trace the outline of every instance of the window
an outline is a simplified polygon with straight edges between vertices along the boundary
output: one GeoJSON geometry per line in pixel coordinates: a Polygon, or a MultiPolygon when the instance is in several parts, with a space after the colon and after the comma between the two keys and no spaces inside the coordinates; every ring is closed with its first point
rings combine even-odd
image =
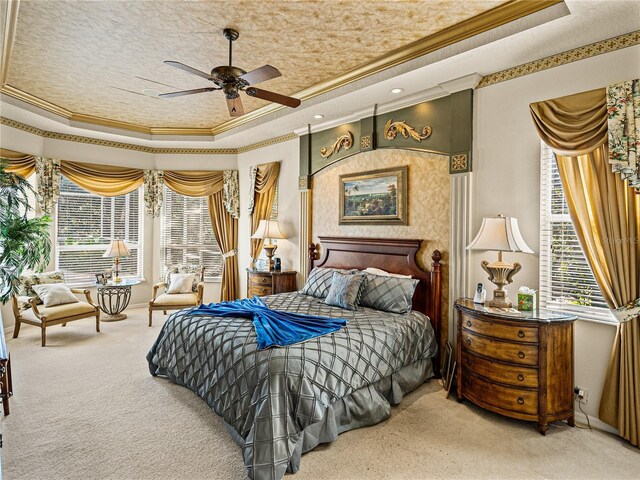
{"type": "Polygon", "coordinates": [[[583,317],[603,321],[612,321],[612,316],[601,294],[594,277],[581,248],[570,217],[554,155],[552,151],[546,144],[542,143],[541,164],[541,184],[540,293],[540,307],[575,311],[583,317]]]}
{"type": "Polygon", "coordinates": [[[205,279],[210,281],[220,277],[222,272],[222,255],[214,236],[209,215],[206,197],[193,197],[183,196],[164,186],[164,199],[161,216],[161,251],[162,273],[166,272],[167,267],[178,264],[205,265],[205,279]]]}
{"type": "Polygon", "coordinates": [[[100,273],[113,266],[113,259],[102,257],[112,239],[124,239],[131,252],[131,256],[119,259],[120,277],[142,277],[142,223],[143,219],[142,196],[142,188],[128,194],[114,197],[104,197],[90,193],[61,176],[60,187],[60,195],[57,206],[56,227],[56,269],[63,271],[68,284],[95,284],[95,273],[100,273]]]}

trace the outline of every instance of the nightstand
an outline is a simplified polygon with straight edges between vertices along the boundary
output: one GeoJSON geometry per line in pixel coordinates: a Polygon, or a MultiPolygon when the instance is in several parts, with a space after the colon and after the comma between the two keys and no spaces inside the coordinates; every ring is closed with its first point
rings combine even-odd
{"type": "Polygon", "coordinates": [[[550,422],[566,419],[570,426],[574,426],[574,410],[573,323],[578,317],[572,314],[542,310],[530,312],[521,311],[508,313],[502,309],[490,308],[475,304],[469,299],[459,299],[454,306],[458,313],[457,334],[457,394],[459,402],[464,398],[485,409],[513,418],[537,422],[540,433],[544,435],[550,422]]]}
{"type": "Polygon", "coordinates": [[[254,296],[264,296],[295,291],[296,289],[296,282],[297,272],[292,270],[270,271],[257,270],[247,269],[247,295],[250,299],[254,296]]]}

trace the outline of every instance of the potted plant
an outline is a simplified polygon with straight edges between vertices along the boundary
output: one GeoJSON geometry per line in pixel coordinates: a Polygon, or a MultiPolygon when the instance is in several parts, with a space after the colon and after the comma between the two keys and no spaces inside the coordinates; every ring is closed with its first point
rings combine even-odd
{"type": "Polygon", "coordinates": [[[0,303],[4,305],[10,300],[11,296],[17,293],[19,278],[23,271],[28,270],[42,271],[49,263],[51,251],[51,243],[49,229],[51,220],[48,216],[32,217],[28,213],[34,209],[28,202],[28,195],[35,192],[27,180],[6,170],[7,162],[0,160],[0,303]]]}

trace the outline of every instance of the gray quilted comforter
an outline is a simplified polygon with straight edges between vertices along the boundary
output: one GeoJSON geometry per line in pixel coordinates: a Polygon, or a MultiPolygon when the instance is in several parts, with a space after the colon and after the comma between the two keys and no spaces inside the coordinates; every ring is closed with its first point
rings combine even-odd
{"type": "Polygon", "coordinates": [[[169,317],[147,357],[152,375],[163,375],[198,394],[226,423],[235,439],[243,448],[243,455],[249,479],[279,480],[288,471],[297,471],[302,453],[324,441],[322,432],[330,422],[336,433],[381,421],[379,404],[372,405],[369,391],[383,384],[390,385],[389,379],[396,375],[400,378],[407,369],[420,364],[422,377],[403,390],[410,391],[431,374],[429,358],[435,355],[437,347],[429,320],[421,313],[393,314],[362,307],[354,312],[326,305],[319,299],[295,292],[264,297],[269,308],[313,315],[347,318],[349,324],[340,331],[291,346],[258,351],[254,330],[250,320],[191,314],[189,309],[176,312],[169,317]],[[358,418],[345,425],[335,426],[340,416],[345,417],[345,400],[353,397],[359,406],[358,418]],[[367,392],[372,411],[370,419],[362,409],[361,392],[367,392]],[[327,419],[329,409],[336,418],[327,419]],[[429,363],[428,374],[424,368],[429,363]]]}

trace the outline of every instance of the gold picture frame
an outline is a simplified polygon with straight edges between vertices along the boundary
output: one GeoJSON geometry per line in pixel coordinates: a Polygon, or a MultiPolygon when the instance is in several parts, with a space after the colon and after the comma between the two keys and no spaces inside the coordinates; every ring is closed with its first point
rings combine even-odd
{"type": "Polygon", "coordinates": [[[339,225],[408,225],[407,204],[407,186],[408,170],[407,166],[396,167],[353,174],[346,174],[339,177],[340,186],[339,225]]]}

